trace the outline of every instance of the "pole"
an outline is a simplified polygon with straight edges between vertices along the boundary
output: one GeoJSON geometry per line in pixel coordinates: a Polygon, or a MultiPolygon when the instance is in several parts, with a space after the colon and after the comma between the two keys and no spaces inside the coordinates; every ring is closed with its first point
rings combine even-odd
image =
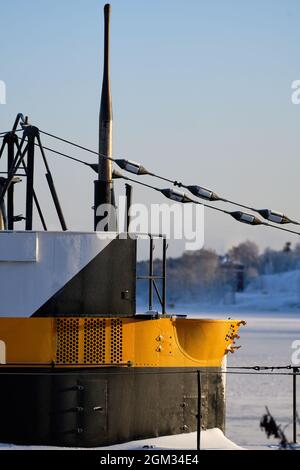
{"type": "MultiPolygon", "coordinates": [[[[7,230],[7,223],[6,212],[5,203],[3,199],[2,202],[0,204],[0,230],[7,230]]],[[[0,189],[2,192],[5,182],[5,178],[1,177],[0,178],[0,189]]]]}
{"type": "Polygon", "coordinates": [[[127,233],[129,232],[130,224],[130,209],[132,202],[132,185],[130,185],[126,183],[125,185],[126,191],[126,220],[125,229],[127,233]]]}
{"type": "Polygon", "coordinates": [[[13,127],[12,132],[14,133],[17,129],[18,125],[20,121],[23,123],[25,123],[25,121],[24,117],[22,113],[18,113],[18,115],[16,117],[13,127]]]}
{"type": "Polygon", "coordinates": [[[0,206],[4,198],[8,188],[11,183],[13,178],[17,171],[26,154],[28,146],[28,144],[27,143],[24,150],[22,150],[22,147],[25,141],[25,137],[24,133],[16,155],[14,160],[13,167],[7,176],[7,179],[1,191],[0,189],[0,206]]]}
{"type": "Polygon", "coordinates": [[[47,173],[46,172],[46,177],[50,191],[55,207],[60,223],[62,230],[65,231],[67,230],[67,226],[64,217],[56,190],[52,176],[46,157],[43,146],[42,145],[39,133],[37,135],[37,139],[38,143],[47,173]]]}
{"type": "MultiPolygon", "coordinates": [[[[44,230],[47,231],[47,227],[45,221],[40,205],[36,194],[34,188],[33,191],[33,199],[35,203],[38,214],[39,214],[40,220],[44,230]]],[[[23,159],[21,163],[24,171],[26,178],[27,176],[27,168],[25,163],[23,159]]],[[[20,147],[18,141],[18,139],[17,138],[15,143],[17,147],[17,151],[20,152],[20,147]]]]}
{"type": "Polygon", "coordinates": [[[296,380],[297,374],[299,370],[297,367],[293,367],[293,443],[296,444],[297,442],[297,397],[296,384],[296,380]]]}
{"type": "Polygon", "coordinates": [[[150,233],[150,245],[149,264],[149,311],[152,311],[153,307],[153,278],[152,280],[153,274],[153,247],[154,249],[153,239],[150,233]]]}
{"type": "Polygon", "coordinates": [[[110,43],[110,16],[111,6],[107,3],[104,7],[104,63],[99,125],[99,157],[98,180],[94,182],[94,230],[112,231],[116,230],[116,216],[113,205],[114,200],[112,174],[112,161],[104,157],[112,157],[112,122],[113,118],[112,111],[112,104],[110,86],[110,65],[109,61],[110,43]],[[106,205],[105,210],[99,209],[102,205],[106,205]]]}
{"type": "Polygon", "coordinates": [[[200,370],[197,370],[197,451],[200,451],[201,447],[201,375],[200,370]]]}
{"type": "Polygon", "coordinates": [[[27,174],[26,197],[26,217],[25,230],[32,230],[33,218],[33,195],[34,173],[34,165],[35,147],[36,127],[29,127],[25,131],[28,139],[27,162],[27,174]]]}
{"type": "MultiPolygon", "coordinates": [[[[7,190],[7,230],[14,230],[14,185],[15,184],[11,183],[7,190]]],[[[7,174],[9,174],[13,167],[14,159],[15,157],[14,152],[14,148],[15,144],[18,140],[17,136],[11,133],[7,135],[6,143],[7,141],[7,174]]]]}
{"type": "Polygon", "coordinates": [[[166,275],[167,271],[166,266],[166,257],[167,245],[167,241],[165,237],[163,239],[163,272],[162,291],[162,314],[165,314],[166,312],[166,275]]]}
{"type": "Polygon", "coordinates": [[[67,226],[64,217],[55,187],[51,173],[46,173],[46,177],[50,191],[56,210],[60,223],[62,230],[65,231],[67,230],[67,226]]]}
{"type": "Polygon", "coordinates": [[[2,144],[0,150],[0,160],[1,158],[6,145],[5,138],[5,136],[2,142],[2,144]]]}

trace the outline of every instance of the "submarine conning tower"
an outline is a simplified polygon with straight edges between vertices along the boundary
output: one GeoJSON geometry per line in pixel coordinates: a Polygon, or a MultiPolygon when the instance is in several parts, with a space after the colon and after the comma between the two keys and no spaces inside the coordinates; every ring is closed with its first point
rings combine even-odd
{"type": "MultiPolygon", "coordinates": [[[[47,170],[47,182],[63,231],[47,231],[34,190],[34,142],[40,143],[38,131],[22,115],[18,115],[12,131],[6,138],[8,154],[8,177],[0,184],[1,221],[0,242],[0,442],[23,444],[89,447],[109,445],[144,438],[196,431],[199,411],[199,376],[201,377],[200,414],[202,429],[218,427],[225,430],[225,401],[224,358],[233,345],[241,320],[190,319],[184,316],[169,315],[166,311],[166,269],[161,276],[163,291],[161,297],[162,313],[153,312],[152,299],[154,280],[152,260],[153,238],[150,234],[150,268],[147,280],[149,287],[149,309],[144,313],[136,313],[136,271],[138,234],[118,233],[115,219],[115,230],[109,230],[109,224],[103,231],[85,232],[71,232],[67,228],[46,157],[42,154],[47,170]],[[25,230],[15,230],[14,224],[23,218],[14,214],[14,184],[19,181],[14,174],[16,158],[25,157],[22,162],[26,177],[26,203],[25,230]],[[21,123],[28,146],[26,155],[21,153],[19,140],[15,138],[18,123],[21,123]],[[32,204],[36,204],[44,230],[39,232],[32,228],[32,204]],[[7,214],[4,205],[4,194],[6,198],[7,214]]],[[[98,210],[102,203],[114,205],[111,160],[106,158],[112,156],[112,117],[109,78],[109,19],[110,7],[105,5],[105,40],[104,71],[100,118],[98,179],[95,183],[95,199],[94,218],[95,230],[102,219],[98,210]]],[[[164,267],[166,258],[166,242],[163,246],[164,267]]]]}

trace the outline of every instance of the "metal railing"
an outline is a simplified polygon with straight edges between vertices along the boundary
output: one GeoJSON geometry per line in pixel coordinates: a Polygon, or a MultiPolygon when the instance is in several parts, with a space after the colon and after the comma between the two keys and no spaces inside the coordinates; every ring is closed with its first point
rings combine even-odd
{"type": "Polygon", "coordinates": [[[228,370],[223,373],[230,374],[237,374],[241,375],[245,374],[254,375],[271,375],[288,376],[292,376],[292,419],[293,431],[292,435],[293,443],[296,444],[297,442],[297,423],[298,419],[297,410],[297,375],[300,375],[300,368],[292,365],[285,366],[253,366],[227,367],[228,370]],[[272,372],[276,370],[288,370],[292,372],[272,372]],[[253,370],[253,372],[240,372],[243,370],[253,370]],[[272,371],[270,372],[263,372],[265,371],[272,371]],[[232,370],[238,370],[235,372],[232,370]]]}
{"type": "MultiPolygon", "coordinates": [[[[253,366],[227,367],[227,370],[209,371],[207,367],[204,372],[199,369],[188,370],[188,368],[180,373],[182,374],[191,374],[195,376],[196,380],[196,411],[195,415],[196,423],[196,445],[197,451],[201,450],[202,409],[201,391],[202,375],[205,377],[211,374],[242,375],[257,375],[278,376],[282,377],[287,376],[292,377],[293,392],[292,401],[292,420],[291,420],[293,427],[292,440],[292,444],[297,444],[297,423],[299,419],[297,412],[297,376],[300,375],[300,367],[289,365],[286,366],[253,366]],[[281,372],[281,370],[285,370],[288,372],[281,372]],[[277,370],[279,372],[273,372],[277,370]]],[[[148,371],[143,370],[138,373],[142,375],[156,375],[157,371],[149,369],[148,371]]],[[[170,370],[161,372],[164,375],[178,374],[177,370],[170,370]]],[[[1,374],[6,374],[10,375],[15,373],[19,374],[20,372],[7,371],[1,370],[1,374]]],[[[44,373],[37,370],[32,372],[31,370],[30,375],[40,375],[44,373]]],[[[5,369],[13,364],[2,364],[0,369],[5,369]]],[[[115,373],[113,368],[108,372],[111,374],[117,373],[119,376],[123,373],[119,371],[115,373]]],[[[125,364],[117,364],[129,367],[133,364],[127,363],[125,364]]],[[[52,370],[46,373],[50,375],[57,373],[52,370]]],[[[104,366],[111,368],[111,363],[104,366]]],[[[103,363],[98,365],[102,367],[103,363]]]]}
{"type": "Polygon", "coordinates": [[[144,280],[148,281],[148,310],[151,312],[153,309],[153,297],[154,291],[161,306],[162,314],[166,314],[166,279],[167,275],[166,271],[167,264],[166,260],[167,244],[166,236],[162,234],[143,233],[138,235],[149,236],[149,260],[148,275],[140,276],[135,277],[138,280],[144,280]],[[154,273],[153,257],[154,247],[154,238],[162,238],[162,273],[158,275],[154,273]],[[160,280],[162,283],[162,288],[160,292],[156,281],[160,280]]]}

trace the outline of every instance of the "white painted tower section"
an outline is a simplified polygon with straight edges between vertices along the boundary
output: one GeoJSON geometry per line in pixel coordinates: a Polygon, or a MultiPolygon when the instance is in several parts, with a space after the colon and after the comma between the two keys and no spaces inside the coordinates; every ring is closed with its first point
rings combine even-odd
{"type": "Polygon", "coordinates": [[[0,231],[0,317],[29,317],[89,263],[117,237],[117,233],[107,232],[93,232],[89,233],[73,232],[16,232],[0,231]]]}

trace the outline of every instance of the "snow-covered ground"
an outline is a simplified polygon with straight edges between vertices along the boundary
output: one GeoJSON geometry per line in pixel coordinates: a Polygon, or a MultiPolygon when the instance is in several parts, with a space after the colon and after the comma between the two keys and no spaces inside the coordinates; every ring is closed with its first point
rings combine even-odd
{"type": "MultiPolygon", "coordinates": [[[[196,432],[184,434],[139,440],[107,447],[100,447],[88,450],[152,450],[196,450],[197,435],[196,432]]],[[[225,437],[223,432],[216,428],[201,432],[200,444],[201,450],[242,450],[242,448],[238,446],[225,437]]],[[[0,444],[0,450],[54,450],[61,449],[63,448],[39,446],[18,446],[11,444],[0,444]]]]}
{"type": "Polygon", "coordinates": [[[244,294],[237,294],[237,303],[252,311],[257,308],[268,311],[298,311],[300,314],[300,270],[296,270],[277,274],[259,276],[251,281],[244,294]]]}
{"type": "MultiPolygon", "coordinates": [[[[193,300],[189,303],[188,295],[184,295],[184,303],[169,306],[170,312],[188,311],[189,313],[200,312],[206,312],[223,313],[228,311],[233,312],[245,312],[253,314],[256,312],[260,315],[264,312],[281,313],[281,312],[290,313],[300,313],[300,270],[295,270],[281,273],[258,276],[251,281],[244,292],[227,295],[222,301],[217,296],[215,302],[207,303],[202,302],[201,298],[197,301],[193,300]]],[[[140,309],[141,311],[146,305],[141,303],[140,309]]]]}

